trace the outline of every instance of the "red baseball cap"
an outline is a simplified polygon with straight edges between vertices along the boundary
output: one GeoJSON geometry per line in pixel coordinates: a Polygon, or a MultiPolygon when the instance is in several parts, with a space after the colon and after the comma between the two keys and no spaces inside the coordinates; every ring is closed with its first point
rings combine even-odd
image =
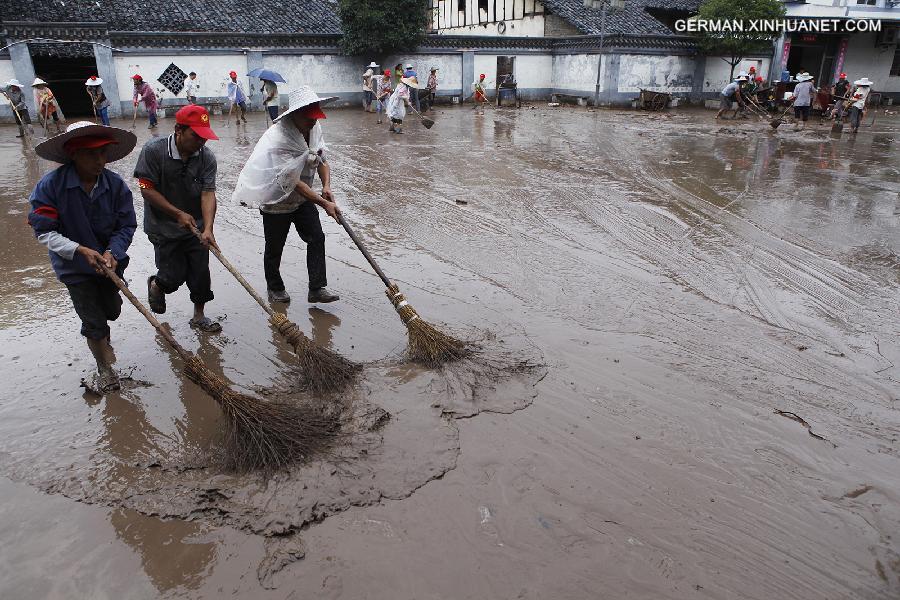
{"type": "Polygon", "coordinates": [[[230,77],[237,77],[237,73],[234,71],[230,71],[229,74],[230,77]]]}
{"type": "Polygon", "coordinates": [[[142,80],[142,76],[138,74],[136,74],[131,78],[134,80],[142,80]]]}
{"type": "Polygon", "coordinates": [[[64,151],[71,155],[78,149],[89,149],[101,147],[112,144],[119,144],[116,140],[111,137],[101,136],[82,136],[73,138],[67,141],[63,146],[64,151]]]}
{"type": "Polygon", "coordinates": [[[188,126],[198,135],[203,138],[209,140],[218,140],[219,138],[210,127],[210,123],[209,115],[206,109],[199,105],[187,105],[179,110],[176,114],[176,123],[188,126]]]}
{"type": "Polygon", "coordinates": [[[319,103],[317,102],[299,110],[304,117],[315,119],[327,119],[326,114],[322,110],[319,103]]]}
{"type": "Polygon", "coordinates": [[[839,78],[845,78],[847,77],[846,73],[840,73],[839,78]]]}

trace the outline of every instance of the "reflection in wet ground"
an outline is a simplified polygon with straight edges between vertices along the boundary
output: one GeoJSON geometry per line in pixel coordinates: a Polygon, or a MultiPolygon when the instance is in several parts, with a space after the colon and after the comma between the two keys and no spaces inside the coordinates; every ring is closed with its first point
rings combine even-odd
{"type": "MultiPolygon", "coordinates": [[[[343,299],[320,309],[298,301],[281,308],[317,342],[370,366],[350,399],[358,407],[350,440],[340,451],[268,482],[219,474],[203,455],[216,435],[218,409],[191,382],[181,378],[179,361],[128,306],[112,332],[120,366],[151,386],[133,386],[101,399],[83,397],[77,381],[92,369],[68,300],[24,222],[28,191],[47,166],[0,129],[0,258],[0,353],[7,385],[0,406],[0,470],[50,496],[7,481],[10,496],[28,500],[4,515],[26,524],[76,499],[110,508],[79,506],[75,523],[44,528],[45,539],[70,536],[84,523],[96,543],[124,542],[123,572],[106,571],[78,588],[85,596],[133,577],[138,554],[143,586],[173,595],[269,597],[316,593],[329,597],[586,597],[602,584],[613,596],[749,598],[893,597],[900,589],[898,479],[900,376],[900,156],[896,151],[900,121],[889,116],[855,137],[829,138],[827,128],[800,133],[749,123],[712,124],[710,114],[685,112],[666,116],[539,107],[474,115],[466,109],[439,111],[435,128],[387,138],[382,129],[360,129],[357,111],[332,111],[326,124],[335,190],[348,217],[424,317],[477,338],[498,357],[524,356],[548,363],[548,369],[501,381],[471,368],[431,373],[399,361],[406,335],[375,277],[335,223],[325,222],[330,282],[343,299]],[[798,423],[773,414],[775,408],[798,414],[837,448],[808,435],[798,423]],[[482,410],[496,413],[456,422],[482,410]]],[[[214,371],[243,389],[291,393],[293,355],[243,290],[215,263],[213,315],[223,319],[224,334],[208,338],[190,330],[187,293],[173,295],[166,316],[175,334],[214,371]]],[[[245,128],[231,127],[214,146],[220,165],[217,237],[240,271],[263,290],[259,212],[230,203],[229,192],[264,123],[258,118],[245,128]]],[[[63,577],[85,567],[77,559],[42,555],[22,525],[2,532],[26,548],[1,563],[42,565],[63,577]]],[[[285,252],[283,275],[298,300],[306,288],[304,247],[294,236],[285,252]]],[[[139,229],[128,274],[138,288],[152,269],[152,249],[139,229]]],[[[23,566],[1,579],[13,593],[34,589],[34,571],[23,566]]],[[[136,154],[113,167],[128,176],[136,154]]]]}

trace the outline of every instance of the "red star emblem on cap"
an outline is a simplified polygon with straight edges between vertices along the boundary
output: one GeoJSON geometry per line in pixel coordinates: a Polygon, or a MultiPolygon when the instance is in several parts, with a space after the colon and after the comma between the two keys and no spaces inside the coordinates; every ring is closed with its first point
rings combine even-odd
{"type": "Polygon", "coordinates": [[[202,114],[200,117],[201,121],[205,123],[209,122],[209,118],[207,114],[202,114]]]}

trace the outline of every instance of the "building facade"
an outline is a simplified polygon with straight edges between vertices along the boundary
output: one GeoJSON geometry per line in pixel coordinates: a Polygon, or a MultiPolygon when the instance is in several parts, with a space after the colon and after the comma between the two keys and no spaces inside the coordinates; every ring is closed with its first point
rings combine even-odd
{"type": "MultiPolygon", "coordinates": [[[[692,38],[674,33],[673,21],[695,13],[700,0],[482,0],[428,0],[432,9],[429,35],[417,50],[400,55],[352,57],[340,53],[341,32],[336,0],[293,0],[297,10],[276,16],[264,4],[244,6],[238,14],[223,0],[195,3],[182,0],[157,0],[151,13],[139,14],[124,0],[107,0],[102,11],[94,3],[35,0],[6,7],[0,25],[5,48],[0,49],[0,81],[16,78],[27,84],[38,75],[50,83],[68,117],[91,115],[83,83],[92,74],[102,77],[113,116],[131,115],[132,77],[137,72],[156,89],[164,107],[178,107],[186,101],[177,79],[194,70],[199,76],[201,101],[213,107],[222,106],[229,71],[236,70],[255,108],[261,103],[260,82],[245,75],[256,67],[278,70],[289,82],[279,85],[283,103],[293,88],[308,84],[321,93],[340,96],[340,104],[353,105],[361,101],[361,75],[371,59],[387,67],[411,61],[423,77],[433,65],[439,68],[439,96],[466,101],[478,74],[485,73],[489,90],[502,76],[513,76],[523,99],[544,100],[555,94],[602,105],[629,106],[642,89],[664,91],[693,102],[715,97],[728,82],[731,67],[721,58],[701,55],[692,38]]],[[[887,44],[887,38],[860,34],[837,40],[782,38],[771,51],[746,58],[736,69],[747,70],[751,65],[774,80],[780,76],[782,60],[789,68],[799,64],[811,72],[835,73],[839,65],[853,77],[865,75],[876,81],[876,91],[900,92],[896,43],[887,44]]],[[[844,8],[851,12],[893,15],[898,9],[879,0],[852,0],[875,3],[844,8]]],[[[10,120],[13,114],[5,100],[0,98],[0,118],[10,120]]],[[[802,4],[803,10],[814,10],[813,4],[802,4]]]]}
{"type": "Polygon", "coordinates": [[[889,0],[808,0],[804,2],[786,2],[788,18],[816,21],[835,20],[843,23],[862,20],[879,21],[880,31],[846,31],[847,27],[840,27],[841,32],[798,32],[782,35],[775,46],[775,63],[779,70],[795,74],[802,68],[814,76],[818,85],[831,85],[841,72],[846,72],[850,80],[867,77],[875,83],[874,90],[900,101],[900,19],[900,2],[889,0]]]}

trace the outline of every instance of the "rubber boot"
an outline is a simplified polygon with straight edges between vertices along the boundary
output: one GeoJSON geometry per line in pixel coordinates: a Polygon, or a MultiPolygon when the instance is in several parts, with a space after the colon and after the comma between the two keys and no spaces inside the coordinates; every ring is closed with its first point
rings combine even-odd
{"type": "Polygon", "coordinates": [[[98,387],[100,392],[106,392],[120,389],[120,383],[118,375],[112,366],[115,362],[116,358],[108,337],[99,340],[87,339],[87,343],[96,362],[98,373],[98,387]]]}

